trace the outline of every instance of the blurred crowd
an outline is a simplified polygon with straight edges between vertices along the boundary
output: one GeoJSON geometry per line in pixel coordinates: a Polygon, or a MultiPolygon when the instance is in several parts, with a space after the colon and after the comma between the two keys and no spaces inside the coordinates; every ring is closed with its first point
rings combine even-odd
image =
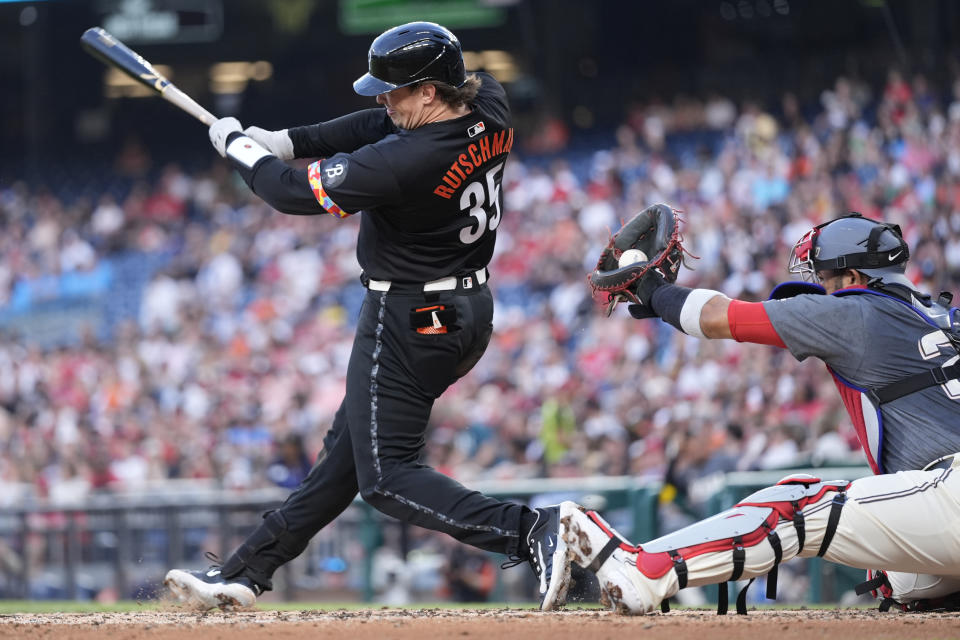
{"type": "MultiPolygon", "coordinates": [[[[783,349],[688,338],[657,321],[635,321],[620,307],[607,319],[603,300],[592,300],[585,278],[612,231],[635,212],[658,201],[680,208],[686,246],[693,255],[678,282],[752,300],[764,299],[775,283],[788,279],[786,260],[795,241],[814,224],[851,210],[900,224],[913,251],[908,274],[925,291],[955,290],[960,273],[960,81],[942,87],[892,71],[880,87],[841,77],[811,105],[788,93],[779,104],[739,103],[722,96],[632,106],[606,150],[570,147],[550,156],[514,153],[503,180],[506,208],[490,273],[497,304],[494,339],[478,366],[437,401],[427,439],[426,462],[461,480],[626,475],[667,481],[668,495],[696,510],[709,494],[717,473],[863,461],[851,426],[823,366],[797,362],[783,349]]],[[[202,171],[152,165],[150,153],[130,141],[116,165],[129,188],[76,198],[21,184],[0,186],[0,305],[14,305],[24,286],[39,287],[47,279],[95,270],[121,252],[167,257],[139,293],[138,313],[104,339],[92,332],[81,342],[47,347],[11,332],[0,336],[0,504],[36,497],[67,505],[95,492],[133,491],[174,479],[193,479],[236,490],[276,485],[293,488],[308,470],[344,392],[344,376],[362,290],[355,255],[357,219],[285,216],[262,204],[219,158],[202,171]]]]}

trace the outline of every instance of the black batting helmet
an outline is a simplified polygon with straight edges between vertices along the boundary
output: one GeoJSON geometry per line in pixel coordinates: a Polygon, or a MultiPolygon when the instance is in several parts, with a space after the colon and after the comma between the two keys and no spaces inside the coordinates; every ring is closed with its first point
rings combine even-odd
{"type": "Polygon", "coordinates": [[[908,244],[904,241],[899,225],[885,223],[866,218],[857,212],[820,224],[808,232],[797,242],[790,257],[788,269],[791,273],[798,273],[807,281],[816,282],[816,272],[853,269],[887,284],[901,284],[913,288],[913,284],[903,275],[910,255],[908,244]]]}
{"type": "Polygon", "coordinates": [[[368,52],[368,72],[353,83],[354,90],[358,95],[373,96],[422,81],[431,80],[442,82],[457,87],[463,86],[466,78],[461,46],[455,35],[446,28],[432,22],[413,22],[389,29],[374,40],[368,52]]]}

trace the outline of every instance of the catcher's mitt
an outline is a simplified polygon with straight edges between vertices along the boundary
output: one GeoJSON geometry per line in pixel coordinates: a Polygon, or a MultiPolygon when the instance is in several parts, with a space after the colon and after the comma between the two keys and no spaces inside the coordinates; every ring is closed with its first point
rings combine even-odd
{"type": "Polygon", "coordinates": [[[643,276],[652,269],[657,269],[667,282],[675,282],[684,253],[675,210],[664,204],[655,204],[637,214],[614,234],[601,254],[595,269],[589,276],[589,282],[595,294],[599,292],[607,293],[608,317],[620,301],[639,303],[637,289],[643,276]],[[631,248],[641,251],[647,256],[646,260],[620,266],[620,257],[631,248]]]}

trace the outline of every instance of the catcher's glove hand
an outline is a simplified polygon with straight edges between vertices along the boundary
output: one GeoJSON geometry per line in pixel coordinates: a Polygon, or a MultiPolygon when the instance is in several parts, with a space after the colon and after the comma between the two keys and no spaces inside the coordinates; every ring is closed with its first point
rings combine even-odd
{"type": "Polygon", "coordinates": [[[607,294],[607,315],[609,316],[619,302],[647,303],[639,297],[638,290],[642,279],[650,270],[656,270],[668,284],[675,282],[684,253],[675,210],[664,204],[655,204],[637,214],[614,234],[600,256],[596,268],[589,276],[589,282],[595,294],[601,292],[607,294]],[[621,256],[630,249],[637,249],[647,256],[646,260],[620,265],[621,256]]]}

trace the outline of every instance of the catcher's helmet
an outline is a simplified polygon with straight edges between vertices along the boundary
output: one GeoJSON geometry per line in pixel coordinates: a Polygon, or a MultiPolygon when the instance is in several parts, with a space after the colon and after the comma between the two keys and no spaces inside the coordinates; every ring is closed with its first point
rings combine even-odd
{"type": "Polygon", "coordinates": [[[903,275],[909,258],[909,247],[903,239],[899,225],[885,223],[866,218],[857,212],[820,224],[806,233],[795,245],[790,258],[788,269],[791,273],[799,273],[805,281],[816,282],[816,272],[849,269],[853,269],[886,284],[900,284],[913,288],[913,284],[903,275]]]}
{"type": "Polygon", "coordinates": [[[459,87],[465,83],[466,76],[461,46],[455,35],[446,28],[432,22],[413,22],[389,29],[374,40],[370,47],[368,55],[368,72],[353,83],[354,90],[358,95],[373,96],[422,81],[433,80],[459,87]]]}

